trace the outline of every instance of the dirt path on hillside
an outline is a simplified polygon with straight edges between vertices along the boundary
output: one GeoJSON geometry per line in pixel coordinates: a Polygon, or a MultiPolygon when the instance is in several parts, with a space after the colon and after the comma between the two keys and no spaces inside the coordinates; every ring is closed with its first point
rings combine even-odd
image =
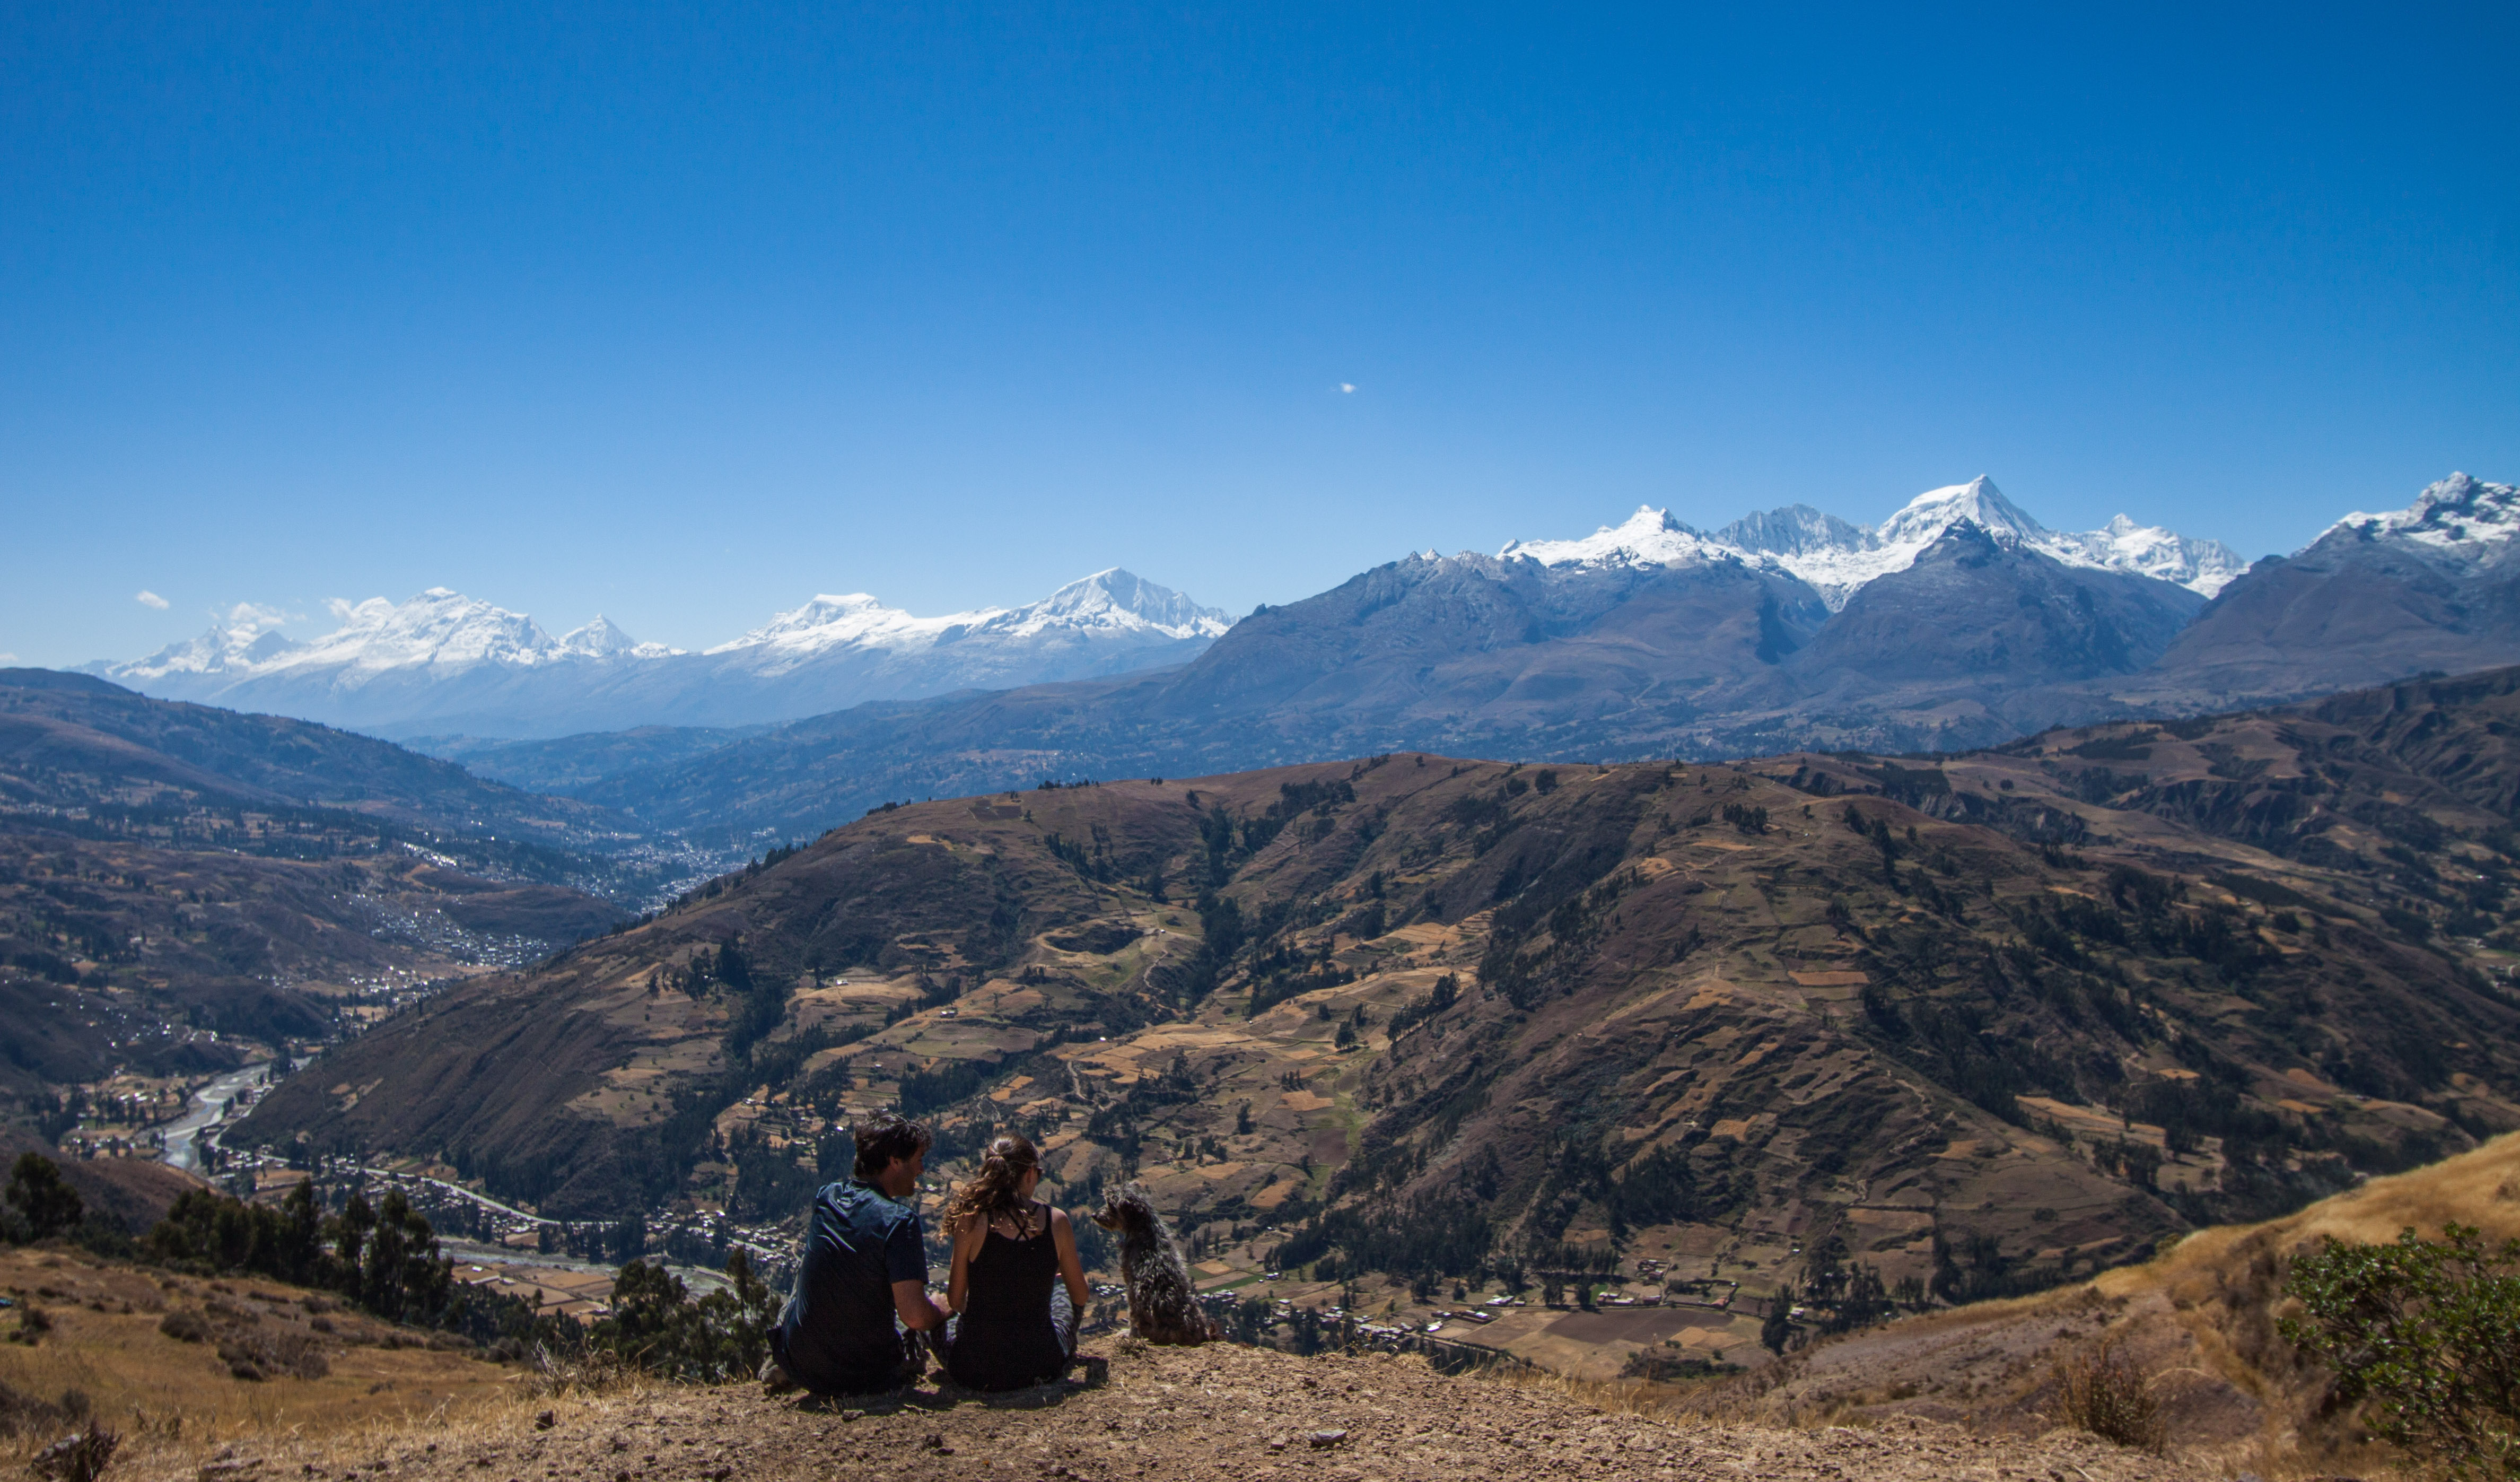
{"type": "MultiPolygon", "coordinates": [[[[1983,1438],[1928,1421],[1898,1420],[1873,1429],[1789,1430],[1680,1423],[1598,1410],[1543,1387],[1438,1375],[1414,1357],[1303,1358],[1220,1344],[1202,1350],[1144,1350],[1114,1359],[1109,1383],[1030,1406],[916,1392],[909,1403],[868,1411],[763,1396],[756,1387],[645,1389],[631,1394],[553,1402],[547,1430],[532,1401],[468,1419],[427,1420],[331,1440],[237,1447],[218,1475],[347,1482],[354,1472],[423,1482],[712,1482],[845,1477],[873,1482],[1115,1482],[1141,1478],[1227,1478],[1265,1482],[1392,1482],[1405,1478],[1632,1478],[1646,1482],[1755,1478],[1937,1482],[2167,1482],[2204,1472],[2072,1433],[2031,1440],[1983,1438]]],[[[210,1476],[203,1455],[137,1457],[127,1478],[210,1476]]]]}

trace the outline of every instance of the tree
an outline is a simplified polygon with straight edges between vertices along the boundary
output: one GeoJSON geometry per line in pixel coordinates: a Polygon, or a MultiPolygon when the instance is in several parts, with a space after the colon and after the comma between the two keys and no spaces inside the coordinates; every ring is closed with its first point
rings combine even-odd
{"type": "Polygon", "coordinates": [[[361,1271],[358,1299],[369,1311],[391,1321],[426,1321],[445,1308],[452,1282],[452,1262],[439,1256],[433,1231],[426,1218],[412,1208],[399,1189],[385,1194],[361,1271]]]}
{"type": "Polygon", "coordinates": [[[6,1191],[7,1202],[26,1228],[29,1239],[43,1239],[74,1231],[85,1216],[79,1193],[63,1179],[59,1167],[51,1160],[31,1151],[22,1154],[16,1162],[6,1191]]]}
{"type": "Polygon", "coordinates": [[[1796,1288],[1790,1283],[1781,1283],[1770,1299],[1768,1311],[1763,1321],[1760,1337],[1761,1343],[1773,1353],[1781,1356],[1793,1332],[1790,1312],[1797,1299],[1796,1288]]]}
{"type": "Polygon", "coordinates": [[[367,1203],[363,1192],[353,1191],[339,1217],[328,1227],[335,1243],[335,1257],[342,1267],[353,1273],[361,1269],[363,1250],[368,1234],[376,1224],[375,1210],[367,1203]]]}
{"type": "Polygon", "coordinates": [[[2304,1304],[2305,1316],[2282,1321],[2283,1335],[2334,1371],[2337,1397],[2349,1403],[2367,1400],[2372,1433],[2439,1463],[2452,1477],[2509,1475],[2520,1467],[2520,1239],[2488,1248],[2476,1229],[2452,1223],[2438,1241],[2422,1240],[2408,1228],[2394,1244],[2376,1245],[2326,1240],[2321,1249],[2295,1261],[2284,1291],[2304,1304]]]}

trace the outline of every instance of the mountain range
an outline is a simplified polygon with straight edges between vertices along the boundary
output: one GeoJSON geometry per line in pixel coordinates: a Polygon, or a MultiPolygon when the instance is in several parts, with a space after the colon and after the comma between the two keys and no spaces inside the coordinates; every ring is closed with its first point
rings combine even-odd
{"type": "MultiPolygon", "coordinates": [[[[862,594],[818,597],[731,641],[696,653],[635,641],[603,615],[555,639],[528,616],[439,587],[397,605],[381,598],[335,605],[341,626],[311,643],[290,641],[261,609],[242,606],[203,635],[130,663],[93,663],[86,670],[149,694],[339,724],[399,740],[427,737],[446,744],[650,727],[723,728],[794,720],[862,703],[1105,676],[1191,660],[1233,625],[1227,615],[1115,567],[1077,581],[1033,604],[922,618],[862,594]]],[[[1607,574],[1727,561],[1811,589],[1794,597],[1816,627],[1873,579],[1909,568],[1946,529],[1965,520],[2075,568],[2132,573],[2212,595],[2246,566],[2228,547],[2116,519],[2100,532],[2048,532],[1982,478],[1920,495],[1876,527],[1857,525],[1800,504],[1751,516],[1709,535],[1653,509],[1580,540],[1508,543],[1497,563],[1607,574]]]]}
{"type": "Polygon", "coordinates": [[[2036,526],[1983,482],[1940,491],[1909,507],[1938,516],[1906,525],[1907,565],[1871,575],[1832,612],[1826,592],[1783,565],[1797,538],[1828,560],[1899,554],[1875,532],[1835,533],[1814,512],[1784,512],[1749,534],[1780,549],[1752,551],[1646,517],[1577,543],[1508,547],[1506,556],[1407,557],[1300,603],[1253,611],[1191,663],[1104,679],[861,706],[746,736],[658,738],[635,749],[594,737],[519,743],[467,758],[486,775],[554,786],[667,829],[805,837],[881,802],[1084,777],[1194,775],[1408,749],[1543,761],[1655,756],[1706,759],[1807,748],[1911,751],[1995,745],[2045,727],[2131,715],[2179,716],[2276,702],[2428,671],[2458,672],[2520,660],[2520,605],[2511,597],[2508,537],[2520,493],[2456,474],[2430,487],[2406,511],[2342,520],[2303,552],[2221,580],[2230,561],[2202,562],[2190,585],[2114,567],[2036,526]]]}
{"type": "Polygon", "coordinates": [[[1840,610],[1868,582],[1909,567],[1951,527],[1964,521],[2069,566],[2123,572],[2167,581],[2210,598],[2248,568],[2248,563],[2223,542],[2187,539],[2164,528],[2138,526],[2122,514],[2097,532],[2066,533],[2048,530],[1983,477],[1919,494],[1878,526],[1860,526],[1800,503],[1746,516],[1709,534],[1646,506],[1624,523],[1577,540],[1508,543],[1500,560],[1532,560],[1549,566],[1671,565],[1695,557],[1738,559],[1808,582],[1830,611],[1840,610]]]}
{"type": "Polygon", "coordinates": [[[1794,504],[1701,532],[1652,508],[1581,539],[1513,541],[1495,554],[1413,554],[1294,604],[1260,606],[1238,622],[1115,569],[1021,607],[921,619],[862,597],[818,599],[714,650],[687,654],[637,645],[602,620],[554,640],[524,617],[445,591],[351,608],[339,633],[297,647],[247,621],[109,673],[139,690],[213,696],[218,703],[319,716],[411,741],[489,777],[598,801],[655,829],[724,831],[729,846],[763,835],[807,836],[887,799],[953,794],[1057,778],[1210,773],[1404,749],[1533,759],[1733,756],[1813,747],[1898,751],[1992,745],[2053,724],[2200,713],[2520,660],[2520,594],[2510,558],[2520,503],[2511,487],[2453,473],[2394,513],[2350,515],[2295,555],[2247,563],[2228,547],[2118,518],[2096,532],[2049,531],[1984,478],[1928,491],[1870,527],[1794,504]]]}
{"type": "Polygon", "coordinates": [[[396,605],[382,598],[338,606],[341,627],[308,644],[290,641],[259,610],[243,606],[200,637],[130,663],[88,665],[86,671],[148,694],[319,721],[398,739],[428,734],[540,737],[652,725],[731,726],[793,719],[862,702],[1110,674],[1192,657],[1230,626],[1226,615],[1115,567],[1068,584],[1037,603],[921,618],[863,594],[820,596],[727,643],[695,653],[633,640],[603,615],[555,639],[528,617],[439,586],[396,605]]]}

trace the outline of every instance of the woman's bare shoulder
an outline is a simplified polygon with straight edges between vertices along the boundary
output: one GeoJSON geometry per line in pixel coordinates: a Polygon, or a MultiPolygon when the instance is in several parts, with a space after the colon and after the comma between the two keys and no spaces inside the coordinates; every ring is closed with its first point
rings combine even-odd
{"type": "Polygon", "coordinates": [[[1064,1210],[1052,1206],[1049,1212],[1051,1225],[1054,1229],[1068,1230],[1072,1228],[1069,1217],[1064,1210]]]}

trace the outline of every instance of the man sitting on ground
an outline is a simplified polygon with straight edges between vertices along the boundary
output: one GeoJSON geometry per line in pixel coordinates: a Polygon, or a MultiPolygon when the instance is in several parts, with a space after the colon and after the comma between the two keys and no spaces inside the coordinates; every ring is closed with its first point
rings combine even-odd
{"type": "Polygon", "coordinates": [[[800,1384],[820,1394],[856,1395],[895,1390],[916,1381],[924,1368],[915,1343],[921,1333],[940,1332],[947,1319],[926,1290],[927,1267],[916,1191],[932,1135],[919,1124],[885,1111],[852,1129],[856,1152],[852,1179],[823,1187],[816,1195],[798,1275],[780,1323],[771,1335],[772,1357],[761,1375],[774,1393],[800,1384]],[[910,1334],[896,1330],[895,1317],[910,1334]]]}

